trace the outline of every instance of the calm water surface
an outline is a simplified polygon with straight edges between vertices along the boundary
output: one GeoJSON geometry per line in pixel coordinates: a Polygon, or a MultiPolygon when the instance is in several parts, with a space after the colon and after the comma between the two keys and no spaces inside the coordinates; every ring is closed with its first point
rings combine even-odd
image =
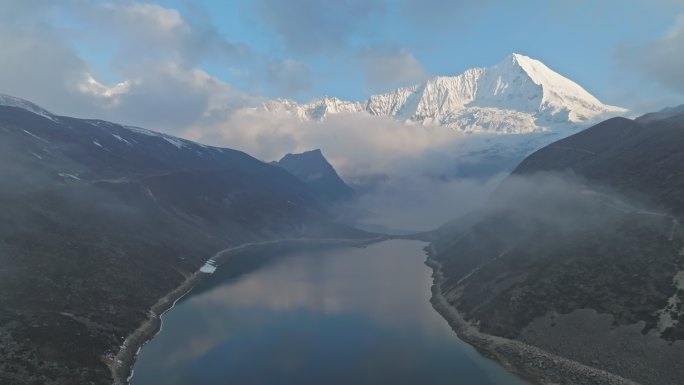
{"type": "Polygon", "coordinates": [[[431,270],[424,265],[423,242],[392,240],[362,248],[344,248],[290,252],[285,255],[252,254],[235,260],[225,265],[164,316],[163,331],[142,349],[135,367],[134,385],[172,385],[265,384],[270,385],[347,384],[425,384],[510,385],[527,384],[460,341],[430,304],[431,270]]]}

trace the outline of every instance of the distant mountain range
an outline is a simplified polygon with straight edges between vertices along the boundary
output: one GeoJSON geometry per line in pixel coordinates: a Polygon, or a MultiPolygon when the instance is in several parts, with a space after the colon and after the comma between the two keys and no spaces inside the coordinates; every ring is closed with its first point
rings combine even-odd
{"type": "MultiPolygon", "coordinates": [[[[613,118],[543,148],[526,158],[492,196],[484,208],[439,229],[433,257],[444,277],[440,289],[449,305],[458,310],[468,322],[482,332],[523,342],[560,356],[648,385],[681,385],[684,371],[679,363],[684,362],[684,174],[684,110],[683,106],[641,116],[637,119],[613,118]]],[[[558,369],[527,366],[518,368],[544,377],[558,369]]],[[[562,383],[586,383],[564,378],[562,383]]],[[[559,378],[545,378],[550,382],[558,382],[559,378]]]]}
{"type": "Polygon", "coordinates": [[[85,120],[55,115],[29,102],[2,94],[0,101],[0,267],[0,384],[46,383],[57,384],[112,384],[112,376],[106,364],[120,348],[125,337],[151,316],[148,309],[192,274],[219,250],[246,243],[285,238],[364,238],[369,234],[337,223],[307,184],[279,167],[272,166],[236,150],[207,146],[140,128],[124,126],[100,120],[85,120]]]}
{"type": "Polygon", "coordinates": [[[520,54],[512,54],[498,64],[491,67],[470,69],[457,76],[439,76],[413,86],[401,88],[382,94],[372,96],[367,100],[360,102],[345,101],[332,97],[326,97],[302,104],[286,99],[276,99],[264,103],[256,109],[262,111],[291,113],[303,120],[322,120],[330,115],[344,113],[366,113],[379,116],[388,116],[409,124],[433,124],[445,126],[458,131],[515,134],[563,129],[593,123],[612,116],[624,114],[626,109],[604,104],[576,83],[553,71],[542,62],[520,54]]]}

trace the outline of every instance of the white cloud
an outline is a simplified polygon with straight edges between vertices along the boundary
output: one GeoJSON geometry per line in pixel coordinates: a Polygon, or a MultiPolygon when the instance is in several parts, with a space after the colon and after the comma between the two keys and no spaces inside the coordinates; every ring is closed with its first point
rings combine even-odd
{"type": "Polygon", "coordinates": [[[311,85],[309,81],[311,75],[309,69],[303,63],[293,60],[285,60],[281,61],[272,61],[267,67],[266,75],[270,83],[288,95],[295,95],[310,88],[311,85]]]}
{"type": "Polygon", "coordinates": [[[85,72],[85,78],[80,82],[77,85],[78,90],[84,94],[89,95],[104,100],[108,103],[117,104],[120,96],[127,93],[130,89],[133,82],[129,80],[115,84],[111,86],[107,86],[94,79],[91,74],[85,72]]]}
{"type": "Polygon", "coordinates": [[[662,37],[642,44],[619,47],[617,54],[618,61],[625,67],[634,69],[640,72],[643,77],[658,82],[663,86],[684,94],[684,12],[676,18],[675,23],[662,37]]]}
{"type": "Polygon", "coordinates": [[[219,121],[224,121],[233,110],[255,103],[255,99],[239,91],[222,81],[197,68],[186,69],[172,62],[150,63],[131,68],[127,72],[131,79],[126,90],[118,95],[117,103],[99,111],[104,118],[145,127],[178,135],[194,125],[209,125],[219,121]]]}
{"type": "Polygon", "coordinates": [[[456,178],[444,180],[418,175],[403,175],[395,176],[369,191],[362,193],[354,204],[344,205],[336,210],[341,216],[349,216],[350,221],[357,226],[371,230],[397,231],[407,233],[432,230],[445,223],[474,211],[484,203],[507,174],[502,172],[485,178],[456,178]]]}
{"type": "Polygon", "coordinates": [[[463,134],[438,126],[407,125],[388,117],[380,117],[367,114],[337,114],[328,116],[324,121],[302,122],[298,117],[287,112],[265,112],[251,108],[239,110],[228,116],[226,120],[203,126],[195,126],[183,134],[187,137],[204,142],[240,149],[265,161],[275,160],[290,152],[299,152],[319,148],[346,181],[357,185],[360,195],[357,202],[340,210],[346,219],[369,229],[379,230],[383,228],[404,231],[423,231],[433,229],[447,221],[464,214],[481,203],[501,180],[502,172],[512,169],[536,139],[545,140],[539,137],[521,135],[505,136],[463,134]],[[501,145],[495,150],[494,144],[501,145]]]}
{"type": "MultiPolygon", "coordinates": [[[[177,10],[173,9],[168,9],[155,4],[131,3],[120,9],[127,14],[135,21],[141,24],[145,27],[152,27],[151,30],[155,32],[160,31],[166,33],[171,33],[178,29],[188,33],[189,28],[177,10]]],[[[118,8],[111,5],[106,7],[112,11],[116,12],[118,8]]]]}
{"type": "Polygon", "coordinates": [[[374,91],[378,90],[382,91],[396,87],[414,84],[427,79],[430,75],[421,63],[414,57],[412,53],[405,49],[397,49],[378,47],[367,48],[359,57],[361,65],[366,81],[367,87],[374,91]]]}
{"type": "Polygon", "coordinates": [[[355,0],[333,1],[307,0],[255,0],[254,9],[260,21],[277,35],[288,50],[298,54],[327,53],[333,52],[348,45],[351,39],[362,31],[364,26],[375,15],[381,14],[388,4],[385,0],[355,0]]]}
{"type": "Polygon", "coordinates": [[[422,156],[428,151],[438,151],[443,147],[455,144],[462,135],[442,127],[434,126],[407,125],[388,117],[380,117],[367,114],[339,114],[331,115],[321,122],[315,121],[303,122],[297,117],[287,112],[265,112],[251,108],[241,109],[230,115],[226,121],[220,121],[208,126],[195,126],[185,134],[201,141],[216,143],[244,150],[253,155],[266,160],[277,159],[288,152],[297,152],[318,148],[323,149],[330,160],[346,175],[362,175],[370,173],[391,172],[395,169],[410,167],[408,159],[422,156]]]}
{"type": "Polygon", "coordinates": [[[58,114],[106,119],[176,134],[191,127],[223,121],[233,110],[254,104],[258,98],[248,91],[241,91],[202,69],[202,64],[208,62],[225,66],[226,71],[238,74],[248,90],[259,91],[277,90],[294,93],[309,86],[309,71],[305,65],[295,60],[284,60],[260,54],[247,45],[226,39],[210,24],[197,25],[184,17],[178,10],[144,2],[103,2],[90,0],[66,1],[57,6],[53,2],[36,0],[20,1],[7,0],[0,7],[0,48],[4,54],[0,66],[0,92],[31,100],[58,114]],[[82,52],[107,52],[106,60],[89,61],[82,52]]]}
{"type": "Polygon", "coordinates": [[[207,61],[217,61],[229,66],[239,66],[247,62],[265,60],[248,45],[225,38],[210,24],[195,25],[190,20],[186,20],[178,10],[156,4],[136,2],[118,2],[104,3],[93,1],[83,1],[69,9],[69,14],[73,15],[90,34],[80,37],[83,43],[88,44],[95,49],[104,45],[112,56],[112,64],[119,69],[125,68],[132,62],[159,61],[172,61],[180,66],[191,68],[207,61]]]}

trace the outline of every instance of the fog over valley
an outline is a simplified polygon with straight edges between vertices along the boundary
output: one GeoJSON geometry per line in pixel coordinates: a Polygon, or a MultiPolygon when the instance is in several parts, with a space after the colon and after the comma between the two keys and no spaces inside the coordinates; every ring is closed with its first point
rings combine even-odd
{"type": "Polygon", "coordinates": [[[271,385],[543,385],[684,385],[684,54],[684,3],[680,0],[530,1],[360,0],[164,0],[2,0],[0,8],[0,385],[271,385]]]}

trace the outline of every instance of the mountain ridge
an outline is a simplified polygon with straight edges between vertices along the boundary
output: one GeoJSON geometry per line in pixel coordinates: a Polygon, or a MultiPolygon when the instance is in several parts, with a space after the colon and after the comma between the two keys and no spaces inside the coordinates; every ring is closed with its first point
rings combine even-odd
{"type": "Polygon", "coordinates": [[[604,104],[576,83],[552,70],[540,61],[514,52],[495,66],[471,68],[456,76],[437,76],[412,86],[399,88],[385,93],[373,95],[361,102],[352,102],[326,96],[301,105],[289,99],[277,99],[264,102],[255,109],[265,112],[286,112],[294,115],[304,121],[321,121],[331,114],[350,113],[365,113],[378,116],[388,116],[410,124],[439,125],[466,132],[526,133],[561,128],[578,124],[583,125],[608,117],[625,113],[627,109],[604,104]]]}
{"type": "Polygon", "coordinates": [[[57,384],[112,384],[111,373],[106,363],[111,363],[128,334],[159,313],[149,313],[150,307],[200,269],[214,253],[229,247],[278,239],[365,238],[369,234],[337,223],[304,183],[289,173],[236,150],[206,146],[164,134],[103,121],[56,116],[29,102],[4,96],[0,111],[0,207],[4,213],[0,226],[0,356],[0,384],[48,383],[57,384]]]}
{"type": "Polygon", "coordinates": [[[327,160],[320,149],[316,149],[297,154],[289,153],[273,164],[287,171],[295,176],[304,183],[309,186],[312,192],[324,203],[333,203],[351,199],[355,192],[344,182],[333,167],[327,160]]]}
{"type": "MultiPolygon", "coordinates": [[[[684,110],[675,107],[660,114],[648,114],[634,120],[616,117],[548,145],[525,158],[476,213],[442,227],[432,245],[439,272],[446,278],[439,284],[446,302],[481,332],[529,344],[545,351],[647,385],[681,384],[684,372],[679,364],[684,358],[684,230],[682,226],[684,183],[681,167],[684,157],[684,110]]],[[[554,383],[595,383],[558,378],[554,362],[541,371],[554,383]]]]}

